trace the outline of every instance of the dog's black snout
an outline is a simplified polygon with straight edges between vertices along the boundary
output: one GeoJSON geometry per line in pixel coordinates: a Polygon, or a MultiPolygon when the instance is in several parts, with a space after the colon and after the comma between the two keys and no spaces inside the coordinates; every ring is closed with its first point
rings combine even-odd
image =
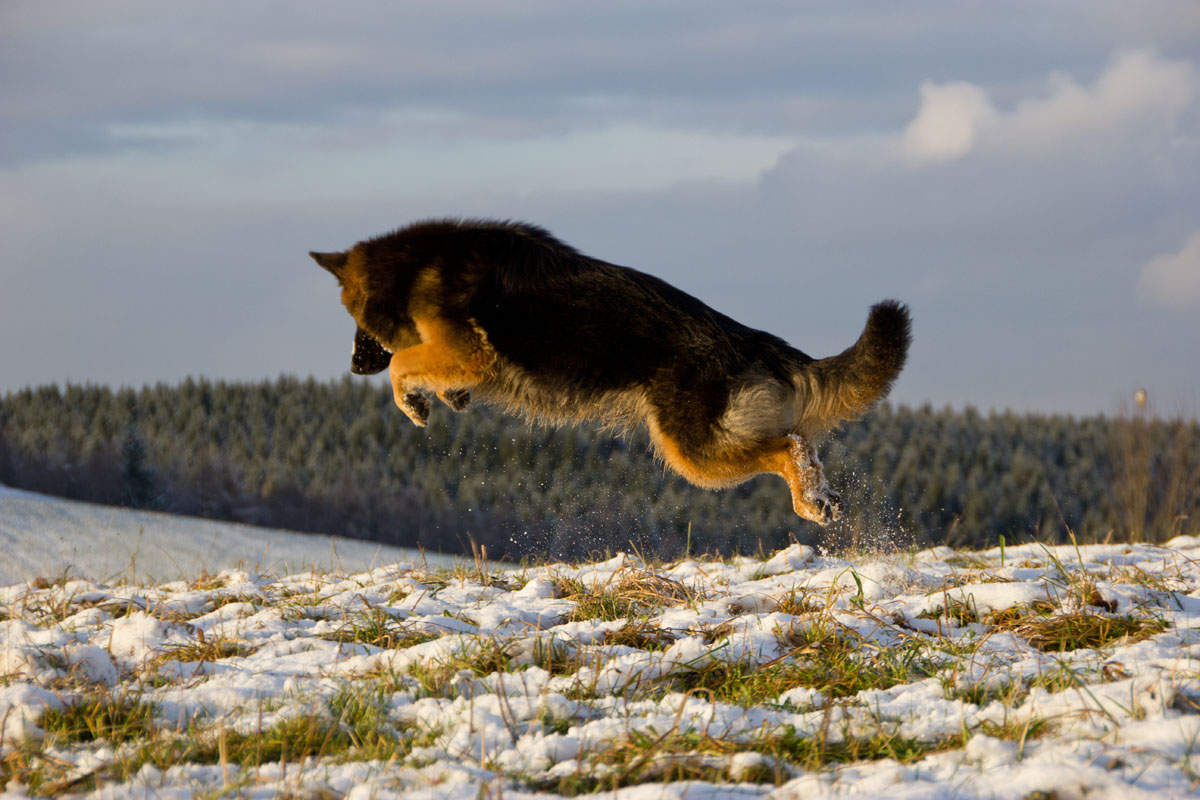
{"type": "Polygon", "coordinates": [[[361,328],[357,328],[354,341],[351,360],[351,372],[360,375],[371,375],[379,373],[388,367],[392,354],[373,337],[361,328]]]}

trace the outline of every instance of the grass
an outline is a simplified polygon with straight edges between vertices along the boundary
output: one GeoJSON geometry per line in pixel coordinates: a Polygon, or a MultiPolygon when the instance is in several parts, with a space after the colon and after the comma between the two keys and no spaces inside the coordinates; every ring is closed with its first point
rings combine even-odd
{"type": "Polygon", "coordinates": [[[639,650],[656,651],[665,649],[675,642],[677,636],[673,633],[653,625],[647,620],[629,620],[620,628],[614,631],[605,631],[602,642],[606,645],[615,645],[631,647],[639,650]]]}
{"type": "Polygon", "coordinates": [[[578,579],[559,579],[556,583],[557,594],[577,604],[568,620],[573,622],[593,620],[614,621],[652,612],[698,599],[698,594],[677,581],[660,576],[649,570],[627,568],[619,571],[607,583],[597,586],[588,586],[578,579]]]}
{"type": "Polygon", "coordinates": [[[962,687],[956,687],[956,675],[952,672],[941,676],[947,698],[957,698],[983,708],[996,701],[1007,707],[1014,708],[1021,704],[1031,693],[1033,689],[1043,689],[1053,694],[1079,688],[1095,682],[1098,676],[1104,681],[1120,679],[1129,675],[1114,672],[1109,664],[1099,672],[1077,668],[1064,660],[1059,660],[1052,667],[1024,678],[1018,677],[1002,681],[981,681],[973,685],[962,687]]]}
{"type": "Polygon", "coordinates": [[[411,625],[406,625],[381,608],[375,607],[335,632],[323,634],[321,638],[342,643],[359,643],[390,650],[403,649],[437,639],[440,635],[418,630],[411,625]]]}
{"type": "Polygon", "coordinates": [[[937,669],[924,653],[920,642],[912,639],[893,647],[881,647],[847,632],[831,632],[818,627],[796,629],[784,637],[790,649],[787,655],[765,665],[757,666],[736,662],[716,661],[702,668],[689,671],[677,678],[678,688],[688,691],[700,691],[716,700],[746,707],[776,703],[780,695],[792,689],[801,687],[819,690],[829,699],[848,698],[868,689],[884,689],[933,675],[937,669]]]}
{"type": "Polygon", "coordinates": [[[156,728],[154,721],[154,707],[140,698],[101,690],[95,690],[76,698],[61,709],[48,709],[43,715],[40,723],[47,736],[66,743],[105,741],[115,744],[131,741],[153,735],[156,728]]]}
{"type": "Polygon", "coordinates": [[[542,668],[552,675],[567,676],[576,674],[588,661],[588,656],[577,647],[573,642],[569,643],[564,640],[557,640],[553,637],[545,638],[539,637],[534,641],[532,659],[535,666],[542,668]]]}
{"type": "Polygon", "coordinates": [[[100,689],[94,689],[71,699],[61,708],[48,708],[38,720],[46,738],[36,747],[26,744],[8,752],[0,762],[0,786],[14,780],[27,786],[32,792],[53,796],[68,790],[94,788],[96,774],[70,775],[65,768],[71,765],[48,754],[47,750],[89,743],[105,743],[113,747],[157,739],[161,729],[155,722],[155,707],[138,696],[100,689]]]}
{"type": "Polygon", "coordinates": [[[1098,649],[1120,641],[1127,643],[1141,640],[1165,630],[1166,625],[1163,621],[1129,616],[1113,616],[1085,613],[1071,613],[1034,619],[1015,625],[1012,630],[1042,652],[1066,652],[1084,648],[1098,649]]]}
{"type": "Polygon", "coordinates": [[[960,626],[979,621],[978,612],[971,597],[965,600],[947,594],[943,595],[943,604],[917,614],[920,619],[948,620],[960,626]]]}
{"type": "Polygon", "coordinates": [[[142,667],[143,674],[153,674],[168,663],[175,662],[183,664],[200,664],[216,662],[227,658],[244,657],[253,653],[256,648],[241,640],[228,636],[206,637],[201,630],[197,629],[197,641],[193,643],[169,646],[149,659],[142,667]]]}
{"type": "Polygon", "coordinates": [[[156,724],[154,706],[139,699],[102,691],[91,692],[60,709],[48,709],[39,721],[47,736],[40,751],[27,747],[14,750],[0,762],[0,781],[18,780],[32,790],[47,795],[94,786],[98,781],[127,781],[148,764],[162,771],[180,763],[235,765],[243,770],[277,762],[298,762],[308,759],[382,761],[406,755],[415,746],[428,743],[437,731],[420,731],[396,725],[387,717],[390,694],[380,683],[347,684],[314,712],[287,717],[266,728],[244,732],[229,729],[220,723],[178,731],[156,724]],[[63,763],[46,752],[46,746],[57,746],[103,741],[116,749],[114,758],[87,775],[66,777],[63,763]]]}
{"type": "Polygon", "coordinates": [[[814,597],[813,594],[802,589],[795,589],[782,595],[775,602],[775,612],[798,616],[821,612],[825,607],[825,603],[814,597]]]}
{"type": "Polygon", "coordinates": [[[236,765],[244,769],[280,762],[299,762],[309,758],[365,761],[384,760],[407,753],[417,740],[413,731],[395,726],[387,716],[387,695],[369,685],[365,687],[345,687],[326,702],[325,708],[313,713],[290,716],[266,728],[244,733],[217,725],[179,735],[156,736],[126,752],[109,768],[110,777],[125,780],[134,775],[147,763],[163,771],[177,763],[236,765]]]}
{"type": "Polygon", "coordinates": [[[462,673],[475,677],[485,677],[494,673],[508,671],[511,664],[510,644],[494,639],[481,639],[475,641],[463,651],[431,662],[416,662],[409,667],[406,675],[413,680],[423,696],[438,697],[458,695],[453,684],[462,673]]]}
{"type": "Polygon", "coordinates": [[[996,629],[1016,634],[1043,652],[1062,653],[1084,648],[1098,649],[1117,643],[1136,642],[1166,630],[1166,623],[1160,619],[1094,612],[1087,610],[1065,613],[1054,613],[1054,607],[1045,603],[1036,603],[1029,606],[1017,606],[987,615],[984,622],[996,629]]]}
{"type": "Polygon", "coordinates": [[[777,729],[760,731],[745,737],[714,736],[696,731],[670,731],[660,735],[651,730],[633,733],[610,743],[586,762],[576,774],[532,784],[534,788],[570,797],[653,782],[662,783],[690,780],[718,783],[736,782],[780,785],[792,777],[836,764],[888,759],[907,765],[931,753],[963,746],[964,736],[955,736],[924,742],[881,728],[869,736],[854,736],[843,730],[831,731],[826,727],[808,735],[799,733],[792,725],[777,729]],[[745,753],[757,754],[761,757],[735,766],[732,756],[745,753]]]}

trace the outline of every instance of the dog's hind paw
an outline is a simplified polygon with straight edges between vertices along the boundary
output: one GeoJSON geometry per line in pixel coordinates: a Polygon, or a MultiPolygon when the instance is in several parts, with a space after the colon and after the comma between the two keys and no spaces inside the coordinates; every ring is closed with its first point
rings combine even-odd
{"type": "Polygon", "coordinates": [[[438,394],[443,403],[457,413],[463,410],[471,403],[471,395],[469,391],[465,389],[460,389],[456,390],[449,390],[438,394]]]}
{"type": "Polygon", "coordinates": [[[400,408],[416,426],[426,426],[431,409],[431,404],[429,398],[420,392],[409,392],[404,395],[400,408]]]}
{"type": "Polygon", "coordinates": [[[816,495],[813,499],[813,503],[821,514],[822,518],[820,524],[824,525],[837,520],[841,517],[844,510],[844,504],[842,498],[837,493],[827,490],[816,495]]]}

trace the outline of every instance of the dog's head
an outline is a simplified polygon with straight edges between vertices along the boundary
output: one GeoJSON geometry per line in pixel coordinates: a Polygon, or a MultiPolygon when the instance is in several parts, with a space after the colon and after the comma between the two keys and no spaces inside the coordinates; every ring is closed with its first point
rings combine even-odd
{"type": "Polygon", "coordinates": [[[342,302],[357,324],[351,358],[351,372],[362,375],[376,374],[389,367],[391,352],[361,326],[367,300],[366,283],[360,269],[356,269],[347,252],[322,253],[310,252],[310,256],[321,266],[333,274],[342,288],[342,302]]]}

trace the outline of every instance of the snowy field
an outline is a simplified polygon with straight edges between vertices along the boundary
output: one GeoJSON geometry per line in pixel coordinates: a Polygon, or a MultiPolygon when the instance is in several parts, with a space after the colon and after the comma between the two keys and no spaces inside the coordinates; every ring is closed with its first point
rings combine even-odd
{"type": "MultiPolygon", "coordinates": [[[[480,563],[416,567],[408,562],[365,569],[226,569],[214,575],[187,574],[170,582],[123,580],[102,583],[41,573],[0,588],[0,778],[4,796],[406,798],[540,798],[585,795],[634,800],[657,798],[1163,798],[1196,796],[1200,779],[1200,537],[1179,537],[1163,547],[1115,545],[956,552],[945,548],[905,554],[834,559],[795,545],[764,561],[746,558],[647,565],[624,555],[602,563],[512,569],[480,563]]],[[[27,536],[54,538],[53,523],[33,521],[27,536]]]]}
{"type": "MultiPolygon", "coordinates": [[[[259,527],[68,501],[0,486],[0,585],[37,577],[72,576],[104,581],[123,576],[162,581],[239,566],[272,572],[283,572],[316,565],[353,570],[402,561],[421,563],[421,553],[340,537],[273,530],[259,527]]],[[[428,560],[450,564],[450,560],[431,554],[428,560]]]]}

